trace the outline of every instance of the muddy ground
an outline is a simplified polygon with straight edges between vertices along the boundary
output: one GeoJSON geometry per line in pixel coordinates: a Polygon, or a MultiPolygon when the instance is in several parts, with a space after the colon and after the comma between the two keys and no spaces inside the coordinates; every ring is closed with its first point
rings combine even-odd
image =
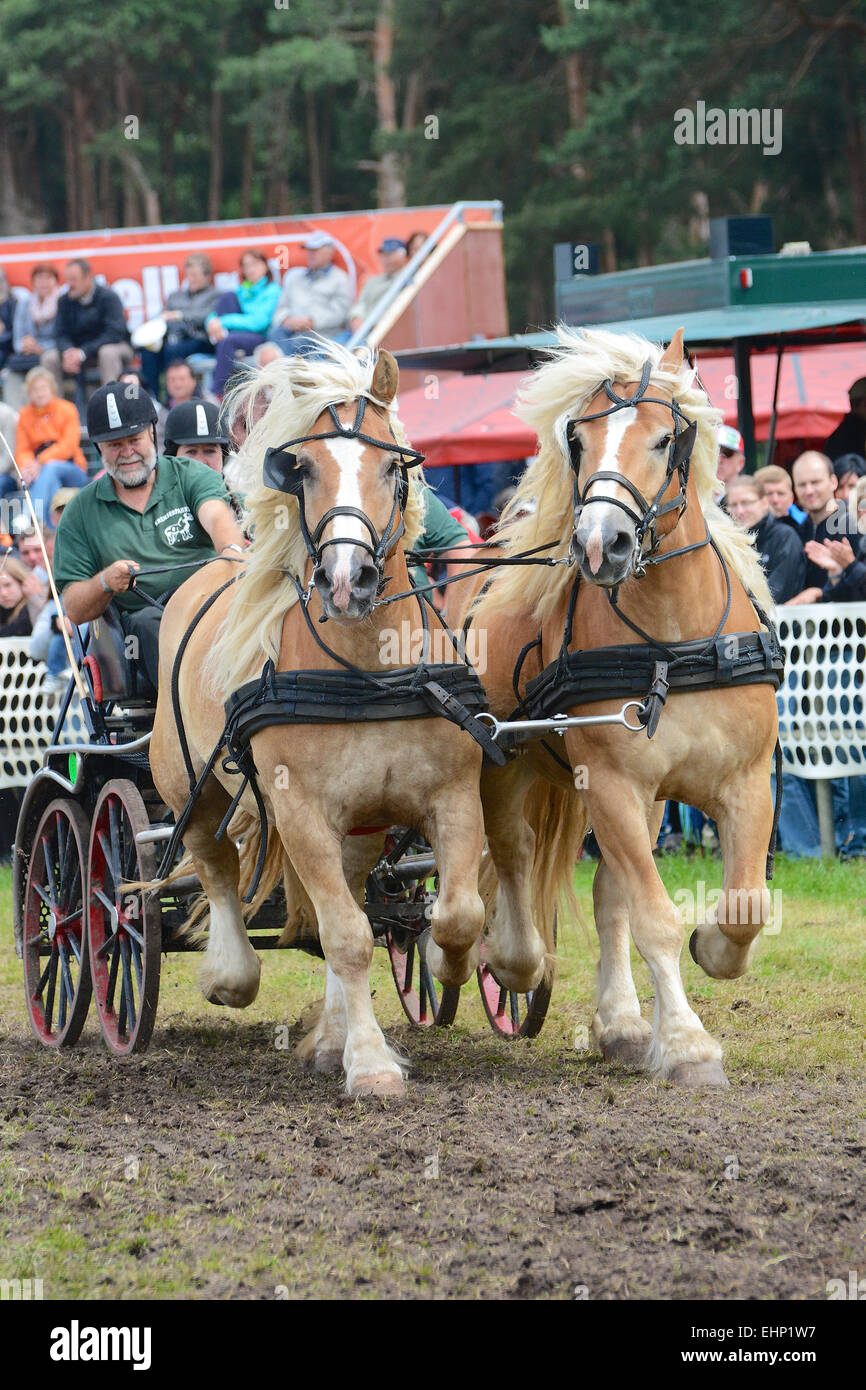
{"type": "Polygon", "coordinates": [[[343,1097],[340,1080],[311,1075],[274,1044],[274,1028],[237,1018],[206,1023],[168,1012],[144,1057],[118,1066],[89,1031],[74,1053],[58,1057],[37,1047],[23,1018],[6,1018],[0,1030],[0,1244],[5,1277],[43,1277],[45,1297],[364,1298],[827,1299],[826,1281],[866,1267],[866,1189],[864,1185],[866,1082],[834,1065],[779,1077],[739,1068],[730,1090],[685,1093],[558,1044],[508,1044],[471,1029],[419,1034],[397,1026],[388,1035],[413,1056],[412,1083],[407,1101],[357,1103],[343,1097]]]}

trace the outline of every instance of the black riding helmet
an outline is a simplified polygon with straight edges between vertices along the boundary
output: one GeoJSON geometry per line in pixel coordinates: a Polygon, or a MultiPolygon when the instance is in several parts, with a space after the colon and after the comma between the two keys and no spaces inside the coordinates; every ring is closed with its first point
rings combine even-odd
{"type": "Polygon", "coordinates": [[[164,433],[164,450],[167,455],[177,456],[182,446],[194,444],[216,444],[221,446],[224,459],[230,450],[230,441],[227,429],[220,417],[219,407],[211,402],[193,399],[174,406],[166,417],[164,433]]]}
{"type": "Polygon", "coordinates": [[[96,390],[87,404],[86,423],[89,439],[95,444],[118,439],[138,433],[149,426],[154,427],[158,418],[155,403],[147,391],[135,383],[112,382],[96,390]]]}

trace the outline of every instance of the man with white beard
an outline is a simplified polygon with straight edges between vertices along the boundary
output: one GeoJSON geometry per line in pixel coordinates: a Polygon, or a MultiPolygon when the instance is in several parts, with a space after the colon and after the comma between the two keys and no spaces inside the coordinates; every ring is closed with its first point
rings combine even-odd
{"type": "Polygon", "coordinates": [[[162,609],[147,602],[142,593],[155,599],[181,585],[198,567],[222,552],[244,554],[244,540],[231,509],[229,496],[219,474],[199,461],[157,454],[155,431],[156,411],[150,394],[135,385],[114,382],[95,392],[87,406],[87,429],[105,465],[105,474],[80,490],[66,506],[57,529],[54,557],[54,576],[68,616],[78,624],[98,618],[113,602],[125,635],[136,638],[131,650],[156,690],[158,675],[158,638],[162,609]],[[143,571],[134,591],[129,587],[132,574],[143,571]]]}

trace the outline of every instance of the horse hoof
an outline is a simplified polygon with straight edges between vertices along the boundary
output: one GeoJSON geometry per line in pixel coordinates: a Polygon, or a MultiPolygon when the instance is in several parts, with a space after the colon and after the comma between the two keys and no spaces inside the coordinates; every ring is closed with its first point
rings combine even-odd
{"type": "Polygon", "coordinates": [[[388,1097],[398,1099],[405,1098],[406,1094],[405,1082],[401,1076],[391,1072],[378,1073],[359,1076],[349,1089],[349,1094],[354,1098],[379,1097],[388,1097]]]}
{"type": "Polygon", "coordinates": [[[604,1060],[608,1062],[614,1062],[633,1067],[645,1067],[647,1059],[648,1044],[644,1041],[621,1038],[617,1038],[601,1045],[601,1053],[604,1060]]]}
{"type": "Polygon", "coordinates": [[[317,1053],[312,1060],[313,1069],[316,1073],[325,1074],[332,1074],[342,1070],[343,1056],[342,1050],[329,1050],[317,1053]]]}
{"type": "Polygon", "coordinates": [[[666,1078],[672,1084],[690,1088],[709,1086],[726,1087],[730,1084],[719,1061],[705,1061],[701,1062],[685,1062],[677,1064],[666,1078]]]}

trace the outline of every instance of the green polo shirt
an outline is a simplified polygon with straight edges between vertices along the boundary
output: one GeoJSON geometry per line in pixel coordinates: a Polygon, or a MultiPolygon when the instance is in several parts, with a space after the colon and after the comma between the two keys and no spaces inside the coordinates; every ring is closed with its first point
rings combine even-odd
{"type": "MultiPolygon", "coordinates": [[[[425,513],[423,531],[415,543],[415,547],[419,550],[441,553],[469,543],[468,534],[432,489],[427,487],[424,492],[425,513]]],[[[416,585],[429,584],[429,576],[422,566],[416,565],[411,567],[412,576],[416,585]]]]}
{"type": "MultiPolygon", "coordinates": [[[[107,473],[81,489],[68,503],[57,526],[53,564],[54,577],[60,591],[73,582],[89,580],[118,559],[136,560],[143,570],[191,561],[201,564],[215,556],[209,535],[196,518],[202,503],[213,498],[229,503],[229,497],[220,474],[199,461],[159,455],[154,486],[143,514],[120,500],[107,473]]],[[[139,586],[154,598],[181,585],[194,571],[193,566],[143,577],[139,586]]],[[[134,611],[147,605],[136,593],[123,591],[112,600],[121,608],[134,611]]]]}

